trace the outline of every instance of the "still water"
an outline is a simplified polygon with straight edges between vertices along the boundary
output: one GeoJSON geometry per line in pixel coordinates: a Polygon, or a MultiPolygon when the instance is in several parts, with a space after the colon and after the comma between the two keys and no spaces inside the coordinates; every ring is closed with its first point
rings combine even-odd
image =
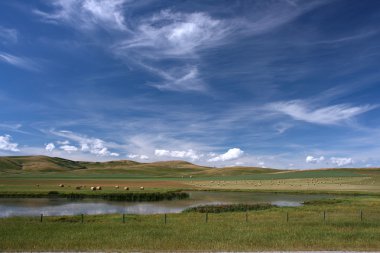
{"type": "Polygon", "coordinates": [[[300,206],[304,201],[308,200],[328,198],[334,198],[334,195],[320,194],[286,194],[264,193],[240,192],[218,192],[200,191],[198,192],[189,192],[191,198],[182,200],[161,201],[155,202],[132,202],[110,201],[95,199],[70,200],[57,198],[53,199],[49,198],[0,198],[0,217],[21,216],[34,216],[42,214],[49,216],[87,214],[106,214],[119,213],[142,214],[178,213],[189,207],[208,204],[221,204],[244,203],[254,204],[255,203],[270,203],[279,206],[300,206]]]}

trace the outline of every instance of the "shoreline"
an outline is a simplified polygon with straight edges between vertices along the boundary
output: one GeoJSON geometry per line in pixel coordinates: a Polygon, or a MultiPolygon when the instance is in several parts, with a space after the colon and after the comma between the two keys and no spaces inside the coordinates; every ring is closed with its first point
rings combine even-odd
{"type": "Polygon", "coordinates": [[[140,192],[118,193],[88,193],[66,192],[51,191],[49,192],[0,192],[0,198],[55,198],[78,199],[86,199],[84,198],[92,199],[100,199],[116,201],[141,202],[139,201],[157,201],[166,200],[185,199],[189,198],[189,194],[185,192],[179,191],[157,192],[140,192]]]}

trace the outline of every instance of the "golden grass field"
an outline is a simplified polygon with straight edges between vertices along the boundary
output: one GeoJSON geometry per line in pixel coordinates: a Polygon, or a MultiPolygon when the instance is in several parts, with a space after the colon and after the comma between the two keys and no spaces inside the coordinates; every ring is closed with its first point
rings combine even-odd
{"type": "Polygon", "coordinates": [[[376,193],[380,193],[380,177],[339,177],[337,178],[314,178],[292,179],[266,180],[218,180],[196,181],[190,181],[185,183],[191,187],[195,187],[198,189],[221,190],[250,190],[254,191],[258,190],[279,191],[308,191],[345,192],[376,193]]]}
{"type": "Polygon", "coordinates": [[[184,161],[174,161],[150,163],[141,163],[125,160],[100,163],[96,162],[78,162],[59,158],[40,156],[33,156],[29,157],[0,157],[0,192],[21,192],[62,191],[66,192],[77,191],[90,191],[90,186],[102,186],[104,192],[121,192],[125,186],[131,191],[139,191],[141,186],[145,191],[188,190],[223,190],[254,191],[321,192],[375,194],[380,194],[380,169],[373,168],[343,169],[295,170],[280,170],[250,167],[213,168],[195,165],[184,161]],[[76,190],[76,186],[85,186],[80,190],[76,190]],[[63,188],[57,186],[64,183],[63,188]],[[119,185],[119,189],[114,188],[119,185]]]}

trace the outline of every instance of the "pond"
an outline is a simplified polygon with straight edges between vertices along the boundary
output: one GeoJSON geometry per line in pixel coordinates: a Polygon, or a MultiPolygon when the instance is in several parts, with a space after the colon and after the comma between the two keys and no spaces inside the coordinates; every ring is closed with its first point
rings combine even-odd
{"type": "Polygon", "coordinates": [[[134,202],[112,201],[97,199],[91,199],[71,200],[60,198],[0,198],[0,217],[23,216],[36,216],[42,214],[46,216],[71,215],[84,214],[110,214],[114,213],[145,214],[175,213],[179,213],[187,208],[201,205],[245,203],[247,204],[262,203],[269,203],[279,206],[300,206],[304,201],[309,200],[328,198],[333,198],[338,196],[323,194],[296,194],[274,193],[235,192],[223,192],[197,191],[195,192],[188,192],[190,196],[188,199],[178,200],[151,202],[134,202]]]}

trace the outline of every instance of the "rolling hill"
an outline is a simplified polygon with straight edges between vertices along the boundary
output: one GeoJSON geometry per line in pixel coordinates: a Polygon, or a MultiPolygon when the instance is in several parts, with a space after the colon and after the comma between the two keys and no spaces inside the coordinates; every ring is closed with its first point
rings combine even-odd
{"type": "Polygon", "coordinates": [[[103,162],[90,162],[74,161],[57,157],[39,156],[10,156],[6,157],[0,157],[0,172],[13,173],[18,173],[26,172],[30,173],[37,172],[58,172],[81,174],[88,174],[92,173],[99,174],[107,174],[111,173],[161,177],[167,176],[172,177],[178,177],[191,175],[208,176],[222,176],[245,175],[264,173],[278,172],[280,170],[258,168],[254,167],[235,167],[215,168],[196,165],[185,161],[164,161],[148,163],[141,163],[129,160],[122,160],[103,162]]]}
{"type": "Polygon", "coordinates": [[[267,168],[236,166],[238,167],[229,167],[217,168],[201,166],[184,161],[164,161],[148,163],[144,163],[128,160],[120,160],[104,162],[92,162],[74,161],[57,157],[39,156],[9,156],[7,157],[0,157],[0,174],[14,175],[17,174],[40,175],[48,173],[57,175],[76,176],[124,177],[133,178],[188,178],[192,176],[199,178],[221,178],[240,179],[264,179],[266,178],[273,179],[319,177],[361,176],[378,176],[380,173],[380,169],[357,168],[337,169],[295,170],[280,170],[267,168]]]}
{"type": "Polygon", "coordinates": [[[78,162],[56,157],[40,156],[11,156],[9,157],[0,157],[0,171],[9,171],[7,172],[16,171],[21,171],[19,170],[28,171],[66,171],[83,169],[87,168],[80,163],[82,162],[78,162]]]}

